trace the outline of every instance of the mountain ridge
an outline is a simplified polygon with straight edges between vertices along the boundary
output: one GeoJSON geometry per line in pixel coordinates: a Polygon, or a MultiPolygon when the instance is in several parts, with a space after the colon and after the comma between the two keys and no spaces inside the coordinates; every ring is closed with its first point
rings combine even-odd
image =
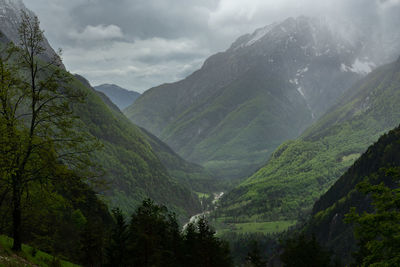
{"type": "MultiPolygon", "coordinates": [[[[0,31],[11,41],[16,45],[19,45],[19,34],[18,29],[21,22],[21,18],[22,12],[24,12],[31,17],[37,16],[30,10],[25,6],[22,0],[0,0],[0,31]]],[[[53,49],[45,37],[41,45],[45,48],[45,52],[41,56],[42,60],[48,61],[56,59],[61,68],[66,69],[62,62],[57,53],[53,49]]]]}
{"type": "Polygon", "coordinates": [[[122,110],[134,103],[134,102],[140,95],[140,93],[133,91],[128,90],[114,84],[103,84],[93,87],[94,89],[103,93],[107,95],[107,96],[113,103],[117,105],[120,110],[122,110]]]}
{"type": "Polygon", "coordinates": [[[132,105],[123,112],[135,123],[151,132],[169,145],[182,156],[205,167],[218,176],[228,178],[242,178],[250,174],[265,163],[272,151],[283,141],[297,137],[310,123],[316,119],[353,83],[364,75],[356,71],[353,66],[357,60],[367,64],[358,56],[356,46],[328,31],[328,26],[319,20],[303,17],[288,19],[281,23],[269,26],[260,37],[257,30],[252,34],[239,37],[229,49],[209,57],[200,69],[182,81],[158,86],[147,91],[132,105]]]}

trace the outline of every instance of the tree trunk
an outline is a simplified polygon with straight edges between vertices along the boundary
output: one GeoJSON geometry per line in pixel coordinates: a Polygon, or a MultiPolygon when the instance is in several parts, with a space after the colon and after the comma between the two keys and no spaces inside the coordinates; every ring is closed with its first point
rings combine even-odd
{"type": "Polygon", "coordinates": [[[14,238],[12,250],[18,252],[22,250],[21,237],[21,212],[22,214],[21,205],[21,192],[19,184],[19,177],[14,177],[13,182],[13,195],[12,199],[13,205],[13,240],[14,238]]]}

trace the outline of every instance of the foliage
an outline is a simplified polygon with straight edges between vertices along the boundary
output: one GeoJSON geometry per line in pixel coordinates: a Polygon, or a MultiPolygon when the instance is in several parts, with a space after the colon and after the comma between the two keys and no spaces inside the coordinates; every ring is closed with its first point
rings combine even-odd
{"type": "Polygon", "coordinates": [[[346,222],[355,224],[354,232],[355,236],[358,241],[359,249],[355,256],[356,266],[396,266],[400,265],[400,227],[399,223],[400,219],[400,189],[397,184],[400,180],[400,167],[395,168],[386,169],[386,175],[392,178],[396,188],[391,188],[382,182],[378,184],[374,185],[367,181],[362,182],[357,185],[357,189],[364,194],[371,196],[372,200],[373,211],[369,213],[365,212],[361,214],[357,212],[355,207],[351,208],[350,212],[346,215],[346,222]]]}
{"type": "Polygon", "coordinates": [[[14,244],[13,248],[16,252],[21,250],[21,236],[22,212],[21,199],[25,192],[29,195],[30,186],[36,182],[43,187],[47,185],[54,175],[55,171],[62,165],[80,172],[92,165],[88,154],[96,148],[96,143],[91,141],[84,133],[75,131],[76,121],[72,114],[71,103],[83,100],[84,96],[82,92],[68,86],[68,77],[59,68],[57,55],[52,61],[44,63],[37,59],[45,50],[43,46],[44,39],[37,17],[31,17],[26,13],[22,11],[22,20],[19,30],[20,48],[12,46],[5,52],[6,58],[0,58],[0,109],[2,137],[0,144],[1,155],[2,177],[1,182],[4,186],[3,194],[11,193],[14,244]],[[10,66],[11,61],[15,61],[16,66],[10,66]]]}
{"type": "Polygon", "coordinates": [[[89,220],[85,225],[80,237],[80,245],[81,257],[80,262],[87,266],[102,266],[104,259],[103,260],[104,252],[104,246],[105,236],[104,229],[102,224],[92,220],[89,220]]]}
{"type": "Polygon", "coordinates": [[[76,267],[80,266],[67,261],[61,260],[58,258],[42,251],[38,250],[33,247],[23,244],[22,247],[22,251],[16,254],[11,249],[13,242],[12,238],[7,237],[2,235],[0,238],[0,266],[30,266],[34,264],[40,266],[46,267],[55,266],[51,263],[58,262],[58,266],[65,267],[76,267]]]}
{"type": "Polygon", "coordinates": [[[109,239],[108,244],[106,247],[106,258],[107,266],[127,266],[127,260],[128,256],[127,251],[129,238],[128,225],[123,214],[121,210],[117,208],[112,211],[114,220],[113,225],[111,231],[111,235],[109,239]]]}
{"type": "Polygon", "coordinates": [[[330,266],[331,258],[330,253],[320,246],[316,240],[315,236],[310,237],[312,238],[307,237],[303,234],[288,239],[284,241],[283,248],[283,252],[280,257],[281,260],[284,264],[284,266],[291,267],[325,267],[330,266]]]}
{"type": "Polygon", "coordinates": [[[387,186],[391,188],[397,188],[397,184],[393,182],[393,178],[391,174],[382,170],[400,167],[400,128],[395,129],[384,135],[360,157],[348,171],[315,203],[313,210],[313,215],[305,230],[309,233],[315,233],[319,241],[326,245],[334,252],[336,256],[341,258],[344,263],[350,263],[352,260],[351,254],[357,250],[356,241],[353,235],[353,229],[352,225],[344,223],[343,219],[352,207],[356,207],[358,213],[362,214],[364,212],[370,214],[374,213],[370,195],[363,194],[357,190],[357,184],[365,184],[378,185],[383,182],[387,186]]]}
{"type": "Polygon", "coordinates": [[[285,221],[263,222],[250,222],[246,223],[236,222],[227,218],[219,218],[215,221],[211,221],[215,226],[219,234],[230,233],[240,233],[244,234],[249,233],[257,233],[270,234],[277,233],[285,231],[292,226],[296,225],[296,221],[285,221]]]}
{"type": "MultiPolygon", "coordinates": [[[[30,189],[28,196],[25,192],[23,197],[22,208],[23,217],[21,230],[23,236],[22,241],[62,259],[67,259],[74,262],[81,262],[81,236],[88,221],[95,221],[107,230],[111,221],[107,206],[99,200],[97,196],[79,177],[75,176],[70,172],[64,169],[65,173],[58,174],[52,182],[48,184],[44,190],[38,185],[33,184],[30,189]],[[67,175],[69,175],[68,179],[63,178],[67,175]]],[[[11,201],[9,197],[4,199],[3,204],[0,209],[0,216],[2,219],[0,225],[0,233],[12,234],[11,206],[7,203],[11,201]]]]}
{"type": "Polygon", "coordinates": [[[218,232],[218,236],[222,239],[229,243],[231,253],[235,266],[241,266],[244,264],[249,263],[247,257],[259,250],[259,258],[261,262],[266,262],[268,258],[272,256],[275,250],[278,246],[279,235],[275,234],[251,233],[246,233],[226,232],[222,234],[218,232]]]}
{"type": "Polygon", "coordinates": [[[248,253],[246,257],[246,266],[253,267],[261,267],[266,265],[266,262],[262,259],[261,252],[259,249],[259,246],[257,242],[255,241],[253,241],[251,245],[251,249],[248,253]]]}
{"type": "Polygon", "coordinates": [[[185,266],[199,266],[204,267],[211,266],[231,266],[229,249],[225,243],[215,237],[215,233],[209,226],[207,222],[204,218],[199,220],[196,224],[189,224],[184,233],[179,227],[174,214],[168,211],[167,207],[158,205],[149,199],[146,199],[136,210],[132,215],[129,227],[125,222],[124,216],[118,210],[114,212],[115,223],[107,247],[107,266],[185,266]],[[120,256],[119,260],[116,255],[120,256]]]}

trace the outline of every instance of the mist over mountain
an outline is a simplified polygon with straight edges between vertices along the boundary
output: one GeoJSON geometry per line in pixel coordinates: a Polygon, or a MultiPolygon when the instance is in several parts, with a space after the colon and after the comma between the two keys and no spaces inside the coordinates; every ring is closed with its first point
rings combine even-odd
{"type": "Polygon", "coordinates": [[[218,176],[226,178],[243,178],[249,175],[264,163],[275,148],[285,140],[299,136],[304,129],[323,114],[352,84],[383,62],[383,58],[376,59],[370,48],[374,43],[370,42],[370,35],[353,25],[343,25],[331,19],[319,18],[297,17],[264,27],[237,39],[227,51],[212,56],[206,60],[201,69],[180,82],[162,85],[146,91],[134,104],[127,108],[124,112],[133,122],[148,130],[167,143],[182,156],[203,165],[218,176]]]}
{"type": "Polygon", "coordinates": [[[275,150],[267,164],[227,194],[222,200],[219,212],[221,217],[234,218],[238,221],[246,221],[254,217],[268,221],[295,219],[302,213],[306,213],[317,199],[363,154],[368,147],[378,140],[381,135],[390,130],[400,123],[400,109],[396,103],[400,100],[399,84],[400,80],[400,58],[395,62],[379,67],[357,83],[344,94],[337,103],[323,116],[308,128],[298,139],[285,142],[275,150]]]}

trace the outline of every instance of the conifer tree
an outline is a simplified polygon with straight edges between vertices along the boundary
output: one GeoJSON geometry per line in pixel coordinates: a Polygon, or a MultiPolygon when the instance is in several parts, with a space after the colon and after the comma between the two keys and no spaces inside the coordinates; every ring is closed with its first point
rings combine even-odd
{"type": "Polygon", "coordinates": [[[266,264],[262,259],[260,250],[259,249],[258,244],[255,240],[254,242],[252,242],[250,250],[247,255],[246,258],[246,263],[249,265],[247,266],[258,267],[265,266],[266,264]]]}
{"type": "Polygon", "coordinates": [[[122,212],[119,208],[112,210],[114,221],[113,228],[112,228],[108,246],[107,247],[106,252],[107,262],[107,266],[128,266],[127,260],[128,256],[127,250],[129,238],[128,225],[122,212]]]}
{"type": "Polygon", "coordinates": [[[374,175],[367,180],[358,184],[356,189],[372,198],[373,211],[360,214],[357,212],[356,208],[352,208],[346,216],[345,221],[354,224],[354,234],[358,242],[359,250],[355,254],[355,266],[400,266],[400,190],[399,186],[400,178],[400,166],[380,170],[378,174],[374,175]],[[383,182],[379,183],[376,181],[383,181],[386,180],[391,187],[383,182]]]}

